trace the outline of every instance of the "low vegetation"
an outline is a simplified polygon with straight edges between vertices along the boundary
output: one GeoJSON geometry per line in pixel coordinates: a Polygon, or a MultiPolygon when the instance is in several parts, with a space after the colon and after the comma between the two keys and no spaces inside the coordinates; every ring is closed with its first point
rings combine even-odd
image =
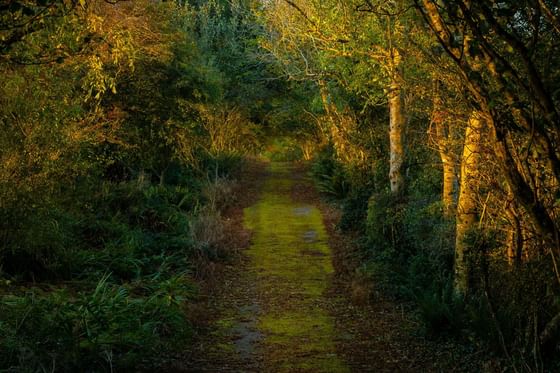
{"type": "MultiPolygon", "coordinates": [[[[240,11],[226,15],[224,6],[214,2],[202,5],[142,1],[128,2],[15,2],[1,6],[0,56],[0,122],[4,131],[0,144],[0,351],[0,371],[126,371],[163,365],[190,342],[192,332],[185,308],[197,295],[197,283],[211,262],[226,259],[234,253],[227,241],[226,222],[220,213],[234,202],[230,191],[246,154],[254,152],[259,143],[249,116],[258,110],[226,96],[233,85],[240,90],[238,82],[222,79],[233,69],[242,69],[243,59],[238,66],[225,65],[216,55],[229,52],[218,45],[225,41],[240,43],[239,35],[228,32],[245,16],[240,11]]],[[[237,53],[245,53],[232,44],[237,53]]]]}

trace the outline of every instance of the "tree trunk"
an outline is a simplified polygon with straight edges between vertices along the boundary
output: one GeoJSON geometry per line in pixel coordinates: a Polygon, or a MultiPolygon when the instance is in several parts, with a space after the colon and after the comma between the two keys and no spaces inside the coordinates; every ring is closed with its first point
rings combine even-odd
{"type": "Polygon", "coordinates": [[[451,217],[454,209],[454,198],[455,172],[455,167],[453,159],[450,154],[444,151],[440,151],[440,156],[442,161],[443,167],[443,183],[442,200],[444,211],[444,217],[451,217]]]}
{"type": "Polygon", "coordinates": [[[327,122],[327,127],[321,126],[322,135],[326,137],[328,141],[333,141],[332,135],[335,128],[337,124],[337,110],[329,94],[328,88],[326,82],[322,80],[318,81],[319,90],[324,111],[325,111],[327,122]]]}
{"type": "Polygon", "coordinates": [[[521,265],[523,252],[523,233],[520,215],[515,205],[515,197],[510,189],[508,192],[508,202],[505,210],[505,214],[512,227],[509,231],[507,237],[507,256],[509,265],[517,268],[521,265]]]}
{"type": "Polygon", "coordinates": [[[466,130],[461,165],[460,192],[457,207],[456,224],[455,269],[454,288],[457,295],[464,296],[468,293],[469,287],[469,280],[470,270],[468,260],[468,252],[469,248],[465,240],[469,231],[473,228],[476,222],[478,213],[478,209],[476,201],[476,185],[479,175],[480,146],[483,123],[483,119],[481,113],[474,110],[469,119],[466,130]]]}
{"type": "Polygon", "coordinates": [[[389,175],[391,192],[395,195],[402,193],[404,186],[404,179],[402,174],[402,170],[404,158],[403,137],[404,120],[401,85],[397,78],[393,78],[389,87],[388,98],[390,117],[390,128],[389,132],[390,146],[390,170],[389,175]]]}
{"type": "Polygon", "coordinates": [[[318,83],[319,88],[323,107],[329,119],[330,120],[334,122],[333,104],[330,99],[328,89],[325,81],[320,80],[318,83]]]}
{"type": "Polygon", "coordinates": [[[436,81],[434,85],[434,93],[433,108],[431,116],[431,123],[434,128],[430,127],[430,132],[442,162],[443,179],[442,182],[442,202],[445,217],[450,218],[454,210],[454,193],[456,176],[455,173],[455,165],[451,150],[451,135],[449,126],[447,125],[448,119],[446,114],[443,109],[442,101],[439,92],[439,83],[436,81]]]}

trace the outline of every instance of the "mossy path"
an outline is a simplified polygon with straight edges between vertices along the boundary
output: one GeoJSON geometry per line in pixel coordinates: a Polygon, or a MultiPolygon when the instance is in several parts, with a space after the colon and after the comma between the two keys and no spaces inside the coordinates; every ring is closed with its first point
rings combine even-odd
{"type": "Polygon", "coordinates": [[[253,233],[253,241],[246,254],[251,258],[252,268],[256,273],[255,279],[258,297],[261,301],[260,310],[254,326],[262,337],[256,350],[261,354],[268,371],[288,372],[297,371],[324,372],[344,372],[349,370],[335,352],[337,335],[333,318],[328,311],[329,300],[324,297],[334,271],[327,242],[328,238],[323,223],[320,211],[314,206],[296,203],[290,197],[292,188],[291,169],[287,164],[273,163],[269,166],[271,174],[265,183],[259,203],[245,210],[245,223],[253,233]]]}
{"type": "Polygon", "coordinates": [[[332,253],[328,243],[333,241],[331,227],[327,234],[323,217],[312,192],[299,197],[296,190],[313,190],[290,163],[273,163],[268,165],[268,171],[257,202],[243,211],[243,223],[252,233],[251,245],[244,251],[242,263],[235,263],[227,268],[215,293],[209,295],[202,313],[208,312],[209,325],[186,359],[186,365],[178,371],[201,372],[329,372],[335,373],[354,372],[471,371],[468,355],[452,346],[431,343],[412,334],[417,325],[403,310],[402,306],[377,297],[374,302],[364,305],[354,305],[349,294],[352,290],[350,284],[339,276],[335,278],[332,253]]]}

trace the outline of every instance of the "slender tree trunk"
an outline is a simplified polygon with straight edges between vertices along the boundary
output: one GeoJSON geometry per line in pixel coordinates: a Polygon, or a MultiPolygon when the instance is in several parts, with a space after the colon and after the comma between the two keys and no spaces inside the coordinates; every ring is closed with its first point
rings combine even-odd
{"type": "Polygon", "coordinates": [[[393,78],[389,87],[388,98],[390,118],[390,128],[389,132],[390,148],[390,170],[389,175],[391,192],[396,195],[402,193],[404,186],[404,180],[402,172],[404,157],[403,139],[404,121],[402,94],[401,85],[397,78],[393,78]]]}
{"type": "Polygon", "coordinates": [[[474,110],[469,119],[466,130],[462,157],[461,162],[461,169],[460,192],[457,206],[456,225],[455,268],[454,288],[457,295],[463,296],[467,294],[469,289],[469,280],[470,270],[468,260],[468,246],[465,241],[468,233],[474,226],[477,220],[478,210],[476,200],[476,185],[479,175],[480,146],[483,123],[483,119],[481,113],[474,110]]]}
{"type": "Polygon", "coordinates": [[[456,177],[455,174],[455,167],[454,162],[452,156],[448,153],[444,151],[440,151],[440,156],[442,161],[443,167],[443,183],[442,200],[444,211],[444,216],[448,217],[452,216],[452,212],[454,211],[454,189],[456,177]]]}
{"type": "Polygon", "coordinates": [[[443,110],[442,100],[439,91],[439,83],[436,81],[434,85],[434,97],[433,108],[431,118],[431,123],[434,128],[430,130],[434,142],[442,162],[443,177],[442,184],[442,199],[444,214],[447,218],[451,217],[454,210],[454,194],[456,177],[454,160],[451,151],[451,136],[449,126],[446,126],[446,114],[443,110]]]}
{"type": "Polygon", "coordinates": [[[326,137],[329,141],[333,141],[333,133],[336,132],[337,123],[337,110],[329,94],[328,88],[326,83],[322,79],[318,83],[321,99],[326,115],[328,122],[327,128],[321,128],[321,130],[326,137]]]}
{"type": "Polygon", "coordinates": [[[522,228],[521,223],[516,211],[512,209],[506,212],[506,213],[512,224],[512,230],[508,232],[507,243],[507,252],[508,262],[511,266],[520,267],[522,260],[523,247],[523,243],[522,228]]]}
{"type": "Polygon", "coordinates": [[[329,118],[329,120],[334,121],[334,115],[332,109],[332,105],[333,105],[329,98],[329,93],[325,82],[321,80],[318,83],[323,107],[326,113],[329,118]]]}

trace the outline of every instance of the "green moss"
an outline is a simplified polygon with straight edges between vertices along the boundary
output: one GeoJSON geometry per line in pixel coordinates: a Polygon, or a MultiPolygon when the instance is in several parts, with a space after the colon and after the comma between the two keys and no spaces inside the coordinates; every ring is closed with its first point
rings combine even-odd
{"type": "Polygon", "coordinates": [[[225,330],[233,328],[235,324],[233,318],[225,317],[221,319],[217,321],[216,320],[216,325],[219,329],[220,330],[225,330]]]}
{"type": "Polygon", "coordinates": [[[232,343],[219,343],[216,345],[216,349],[220,351],[222,353],[235,353],[235,345],[232,343]]]}
{"type": "Polygon", "coordinates": [[[266,312],[260,316],[258,327],[265,336],[262,347],[266,362],[277,369],[289,371],[298,370],[307,370],[315,372],[344,372],[349,370],[336,355],[334,321],[320,304],[324,301],[323,296],[333,271],[326,233],[320,211],[312,206],[297,204],[291,200],[290,193],[293,182],[290,177],[290,168],[288,164],[271,162],[270,169],[271,174],[264,186],[260,201],[244,211],[246,226],[253,231],[253,242],[247,253],[252,258],[252,265],[256,273],[261,293],[266,294],[269,304],[266,312]]]}

